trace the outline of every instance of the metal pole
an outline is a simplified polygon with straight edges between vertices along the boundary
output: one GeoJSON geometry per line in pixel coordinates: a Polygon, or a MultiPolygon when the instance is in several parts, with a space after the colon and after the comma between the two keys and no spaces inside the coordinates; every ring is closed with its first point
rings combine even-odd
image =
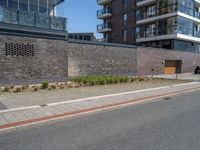
{"type": "Polygon", "coordinates": [[[20,6],[19,5],[19,0],[18,1],[18,11],[20,6]]]}
{"type": "Polygon", "coordinates": [[[40,11],[40,0],[38,0],[38,14],[40,11]]]}
{"type": "Polygon", "coordinates": [[[176,81],[178,78],[178,60],[176,63],[176,81]]]}
{"type": "Polygon", "coordinates": [[[7,9],[9,6],[8,0],[6,2],[7,9]]]}
{"type": "Polygon", "coordinates": [[[49,14],[49,9],[48,0],[47,1],[47,14],[49,14]]]}
{"type": "Polygon", "coordinates": [[[28,0],[28,11],[30,11],[30,0],[28,0]]]}

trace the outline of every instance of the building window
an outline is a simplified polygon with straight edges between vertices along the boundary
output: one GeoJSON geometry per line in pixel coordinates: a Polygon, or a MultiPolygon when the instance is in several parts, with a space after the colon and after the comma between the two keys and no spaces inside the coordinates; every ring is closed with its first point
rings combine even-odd
{"type": "Polygon", "coordinates": [[[140,38],[140,27],[136,27],[135,29],[135,33],[134,31],[135,35],[134,34],[135,38],[140,38]]]}
{"type": "Polygon", "coordinates": [[[136,20],[144,19],[142,17],[141,19],[140,10],[136,10],[136,15],[135,13],[136,17],[136,20]]]}
{"type": "Polygon", "coordinates": [[[154,24],[150,24],[146,26],[146,35],[147,37],[151,37],[156,35],[156,25],[154,24]]]}
{"type": "Polygon", "coordinates": [[[123,24],[124,26],[127,25],[128,20],[128,16],[126,12],[124,15],[123,13],[123,24]]]}
{"type": "Polygon", "coordinates": [[[85,37],[84,35],[84,40],[89,41],[93,40],[92,39],[91,36],[87,35],[85,37]]]}
{"type": "Polygon", "coordinates": [[[148,18],[152,17],[156,15],[156,6],[155,5],[153,6],[147,7],[146,11],[147,15],[147,19],[148,18]]]}
{"type": "Polygon", "coordinates": [[[123,6],[123,10],[127,9],[128,5],[128,1],[130,0],[122,0],[123,6]]]}
{"type": "Polygon", "coordinates": [[[127,40],[127,30],[123,30],[122,32],[123,42],[126,42],[127,40]]]}

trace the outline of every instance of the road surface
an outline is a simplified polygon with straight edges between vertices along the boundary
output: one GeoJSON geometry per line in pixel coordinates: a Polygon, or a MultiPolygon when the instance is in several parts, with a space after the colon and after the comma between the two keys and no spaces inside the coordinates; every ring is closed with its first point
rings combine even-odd
{"type": "Polygon", "coordinates": [[[0,150],[196,150],[200,149],[200,91],[189,93],[173,97],[169,97],[135,105],[129,105],[129,106],[85,115],[68,118],[59,121],[26,127],[0,133],[0,150]]]}

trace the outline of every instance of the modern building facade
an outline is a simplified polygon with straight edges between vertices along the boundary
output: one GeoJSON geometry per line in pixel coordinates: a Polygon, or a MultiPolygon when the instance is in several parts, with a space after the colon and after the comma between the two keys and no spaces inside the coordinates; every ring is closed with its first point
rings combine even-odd
{"type": "Polygon", "coordinates": [[[123,43],[136,44],[140,46],[148,46],[152,47],[163,48],[186,51],[193,52],[200,52],[200,0],[97,0],[98,4],[103,6],[103,9],[97,12],[97,17],[103,20],[103,24],[97,26],[98,33],[103,33],[103,37],[105,41],[117,43],[123,43]]]}
{"type": "Polygon", "coordinates": [[[62,17],[59,17],[57,13],[57,7],[63,4],[64,0],[0,0],[0,34],[17,35],[29,36],[38,37],[48,38],[59,39],[67,39],[67,31],[66,26],[67,22],[66,18],[62,17]]]}
{"type": "Polygon", "coordinates": [[[81,40],[86,41],[97,41],[96,37],[95,37],[94,33],[88,33],[84,32],[86,33],[68,33],[68,38],[74,40],[80,40],[83,41],[81,40]]]}

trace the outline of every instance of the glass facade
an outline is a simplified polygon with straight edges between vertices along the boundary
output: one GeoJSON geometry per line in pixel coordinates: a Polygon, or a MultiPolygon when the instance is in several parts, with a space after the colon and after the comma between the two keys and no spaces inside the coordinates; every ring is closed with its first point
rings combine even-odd
{"type": "Polygon", "coordinates": [[[172,43],[172,48],[176,50],[184,51],[189,52],[193,52],[200,53],[200,45],[197,43],[183,41],[177,40],[173,40],[172,43]]]}
{"type": "Polygon", "coordinates": [[[181,12],[190,16],[192,16],[196,18],[200,19],[199,4],[195,2],[192,0],[158,0],[155,4],[143,7],[136,11],[136,19],[139,20],[145,19],[160,15],[176,12],[181,12]]]}
{"type": "Polygon", "coordinates": [[[188,17],[182,17],[182,15],[175,14],[173,17],[169,17],[167,18],[163,17],[163,19],[155,19],[155,21],[142,24],[136,27],[135,31],[136,37],[136,39],[147,38],[149,38],[149,42],[142,42],[138,44],[146,46],[151,46],[167,48],[179,50],[193,52],[200,52],[200,44],[196,42],[192,41],[192,38],[199,38],[199,42],[200,40],[200,25],[199,21],[195,21],[195,19],[200,19],[200,4],[195,1],[191,0],[158,0],[153,4],[151,4],[140,8],[140,9],[136,10],[136,20],[140,20],[149,18],[162,15],[176,12],[180,12],[190,16],[188,17]],[[153,37],[159,36],[163,36],[164,35],[169,35],[167,40],[162,40],[152,41],[153,37]],[[176,38],[178,34],[183,35],[187,35],[185,36],[189,38],[186,40],[179,40],[176,38]],[[191,16],[196,18],[194,18],[192,19],[191,19],[190,15],[191,16]],[[173,37],[170,40],[169,37],[173,37]]]}
{"type": "Polygon", "coordinates": [[[55,30],[66,31],[66,18],[56,16],[56,6],[60,4],[64,0],[0,0],[0,23],[17,25],[29,27],[38,27],[36,28],[55,30]]]}

